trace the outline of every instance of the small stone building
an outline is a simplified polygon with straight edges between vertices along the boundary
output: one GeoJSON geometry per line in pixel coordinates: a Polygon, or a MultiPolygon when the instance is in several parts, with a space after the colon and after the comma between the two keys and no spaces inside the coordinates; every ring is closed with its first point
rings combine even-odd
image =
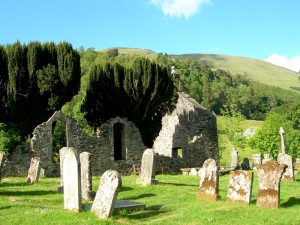
{"type": "MultiPolygon", "coordinates": [[[[30,145],[19,147],[10,154],[6,159],[4,163],[3,176],[22,176],[26,175],[30,164],[31,157],[35,156],[40,157],[41,163],[45,176],[59,176],[59,164],[53,162],[53,124],[59,120],[65,123],[66,127],[66,143],[67,147],[74,147],[79,153],[84,152],[91,152],[92,175],[102,175],[107,169],[112,169],[116,170],[122,174],[131,174],[133,165],[140,165],[143,153],[147,147],[143,144],[140,132],[133,122],[129,121],[125,118],[113,118],[102,124],[98,133],[93,138],[82,131],[76,121],[67,117],[59,111],[51,116],[48,121],[37,126],[34,130],[30,145]]],[[[153,147],[156,154],[156,166],[162,168],[167,172],[178,172],[181,167],[200,167],[206,159],[211,158],[219,161],[218,149],[216,119],[214,115],[201,106],[194,100],[180,91],[176,109],[169,115],[165,115],[162,120],[162,128],[154,143],[153,147]]]]}

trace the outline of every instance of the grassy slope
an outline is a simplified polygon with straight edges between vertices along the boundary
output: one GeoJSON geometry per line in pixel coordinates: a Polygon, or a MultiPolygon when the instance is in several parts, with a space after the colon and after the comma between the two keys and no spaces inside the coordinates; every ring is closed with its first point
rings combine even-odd
{"type": "Polygon", "coordinates": [[[274,65],[265,61],[256,59],[241,57],[224,55],[210,54],[189,54],[185,55],[172,56],[174,57],[183,59],[184,58],[189,57],[196,60],[200,60],[204,62],[210,66],[216,69],[222,69],[230,72],[233,74],[237,74],[246,75],[250,78],[261,83],[279,87],[286,89],[290,89],[290,87],[300,87],[300,82],[298,81],[299,73],[294,72],[288,69],[274,65]]]}
{"type": "MultiPolygon", "coordinates": [[[[279,209],[272,209],[258,208],[256,205],[256,200],[258,185],[256,172],[254,172],[254,182],[252,192],[252,200],[250,205],[244,205],[227,202],[226,199],[229,176],[225,175],[220,177],[219,187],[221,200],[214,202],[207,202],[196,200],[196,196],[199,189],[199,177],[193,176],[171,175],[158,175],[156,178],[160,184],[153,186],[142,187],[135,184],[137,176],[122,176],[122,186],[117,199],[124,200],[131,200],[146,204],[145,210],[128,213],[123,211],[106,220],[99,220],[88,208],[80,213],[72,212],[64,210],[64,204],[63,195],[57,192],[57,188],[61,182],[56,178],[40,179],[39,183],[32,185],[26,185],[26,177],[10,178],[3,178],[0,187],[0,215],[1,219],[0,224],[8,224],[12,225],[17,224],[27,225],[40,224],[70,224],[74,225],[101,224],[170,224],[215,224],[232,225],[249,224],[254,225],[263,224],[267,225],[280,224],[300,224],[300,217],[299,212],[300,208],[299,181],[300,177],[298,174],[296,182],[281,182],[280,195],[280,205],[279,209]]],[[[93,177],[93,190],[96,191],[99,184],[99,177],[93,177]]],[[[93,202],[83,201],[84,206],[93,202]]]]}
{"type": "MultiPolygon", "coordinates": [[[[155,59],[157,57],[157,53],[153,52],[154,51],[144,49],[132,48],[116,47],[118,50],[120,56],[126,55],[135,56],[146,57],[151,59],[155,59]]],[[[100,50],[100,52],[103,51],[105,51],[104,52],[109,50],[113,48],[110,48],[106,49],[100,50]]]]}

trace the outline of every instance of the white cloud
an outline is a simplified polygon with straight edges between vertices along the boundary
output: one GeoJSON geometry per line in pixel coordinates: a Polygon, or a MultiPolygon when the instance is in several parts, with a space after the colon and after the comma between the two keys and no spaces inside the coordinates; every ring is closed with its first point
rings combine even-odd
{"type": "Polygon", "coordinates": [[[162,9],[163,13],[166,15],[178,17],[183,17],[188,18],[198,12],[202,5],[211,3],[211,0],[150,0],[152,4],[162,9]]]}
{"type": "Polygon", "coordinates": [[[278,54],[274,54],[265,59],[265,61],[266,61],[273,64],[283,67],[287,68],[293,71],[298,72],[300,71],[300,56],[296,56],[290,59],[289,59],[286,57],[278,54]]]}

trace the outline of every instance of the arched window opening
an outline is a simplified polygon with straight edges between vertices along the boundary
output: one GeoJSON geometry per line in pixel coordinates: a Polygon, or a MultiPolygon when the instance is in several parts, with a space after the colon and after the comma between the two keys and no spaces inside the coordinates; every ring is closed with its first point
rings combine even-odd
{"type": "Polygon", "coordinates": [[[115,123],[113,127],[113,134],[114,140],[113,138],[114,148],[114,160],[126,160],[126,150],[125,146],[124,129],[124,124],[120,123],[115,123]]]}
{"type": "Polygon", "coordinates": [[[65,122],[59,120],[52,123],[52,144],[53,162],[55,163],[59,163],[59,150],[62,148],[67,146],[66,141],[66,126],[65,122]]]}

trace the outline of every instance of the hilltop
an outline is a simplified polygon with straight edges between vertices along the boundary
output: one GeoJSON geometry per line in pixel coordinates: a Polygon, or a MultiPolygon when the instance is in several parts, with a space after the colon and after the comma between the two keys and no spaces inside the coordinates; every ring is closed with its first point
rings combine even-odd
{"type": "MultiPolygon", "coordinates": [[[[189,58],[195,60],[199,60],[209,66],[213,69],[221,69],[229,72],[234,75],[236,74],[245,75],[250,79],[265,84],[278,87],[289,90],[300,91],[300,82],[298,81],[299,73],[297,73],[288,69],[278,66],[272,64],[262,60],[244,57],[226,55],[216,54],[189,54],[175,55],[169,54],[172,58],[180,60],[185,60],[189,58]]],[[[150,50],[144,49],[133,48],[115,47],[119,50],[119,55],[133,55],[145,57],[152,59],[156,58],[158,54],[150,50]]],[[[105,52],[112,48],[100,50],[100,52],[105,52]]]]}

